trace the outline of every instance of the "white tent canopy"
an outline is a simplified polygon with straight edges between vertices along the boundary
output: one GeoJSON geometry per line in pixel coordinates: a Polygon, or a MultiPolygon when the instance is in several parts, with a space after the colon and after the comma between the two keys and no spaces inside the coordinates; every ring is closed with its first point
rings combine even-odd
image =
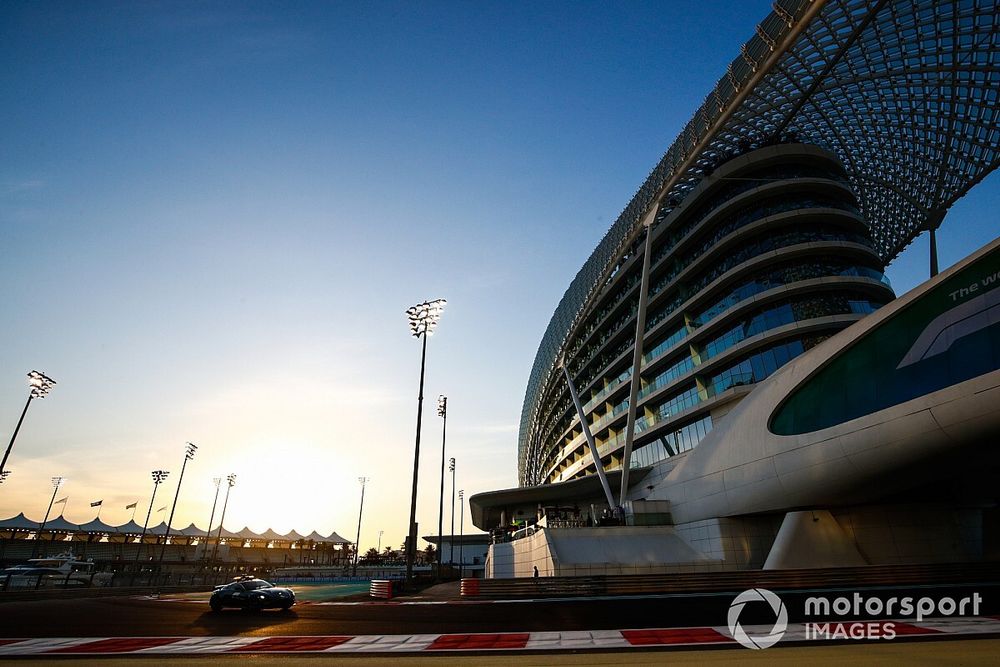
{"type": "MultiPolygon", "coordinates": [[[[165,522],[145,528],[133,520],[118,526],[110,525],[96,518],[84,524],[72,524],[61,515],[50,519],[45,526],[45,531],[73,533],[83,533],[107,535],[122,535],[137,536],[143,534],[154,536],[166,535],[167,527],[165,522]]],[[[269,528],[261,533],[254,532],[248,526],[235,533],[223,527],[221,537],[230,540],[237,539],[247,541],[282,542],[311,541],[315,543],[352,544],[334,531],[326,537],[314,530],[307,536],[302,535],[294,530],[282,535],[269,528]]],[[[29,519],[22,513],[6,519],[0,519],[0,530],[15,531],[38,531],[41,522],[29,519]]],[[[206,537],[206,531],[191,523],[186,529],[179,526],[170,527],[170,535],[180,537],[206,537]]],[[[208,537],[218,536],[219,525],[209,530],[208,537]]]]}

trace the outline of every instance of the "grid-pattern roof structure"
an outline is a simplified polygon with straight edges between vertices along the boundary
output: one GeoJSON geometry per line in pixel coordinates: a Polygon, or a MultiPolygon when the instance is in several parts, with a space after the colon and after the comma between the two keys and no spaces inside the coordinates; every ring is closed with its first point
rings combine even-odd
{"type": "Polygon", "coordinates": [[[950,206],[998,166],[1000,142],[1000,14],[997,0],[777,0],[766,17],[587,260],[560,301],[539,346],[529,380],[522,412],[519,442],[519,475],[521,485],[538,482],[534,469],[538,409],[550,384],[559,381],[558,362],[570,337],[618,266],[635,251],[643,221],[664,217],[717,163],[751,148],[792,139],[821,146],[835,153],[845,166],[882,259],[888,263],[922,231],[937,228],[950,206]]]}

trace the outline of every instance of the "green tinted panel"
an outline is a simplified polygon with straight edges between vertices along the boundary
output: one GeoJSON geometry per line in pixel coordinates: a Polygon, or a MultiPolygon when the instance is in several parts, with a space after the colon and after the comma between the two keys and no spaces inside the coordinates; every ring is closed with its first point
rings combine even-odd
{"type": "Polygon", "coordinates": [[[771,423],[771,431],[779,435],[794,435],[823,429],[888,408],[1000,368],[1000,251],[998,247],[907,306],[844,351],[793,392],[775,413],[771,423]]]}

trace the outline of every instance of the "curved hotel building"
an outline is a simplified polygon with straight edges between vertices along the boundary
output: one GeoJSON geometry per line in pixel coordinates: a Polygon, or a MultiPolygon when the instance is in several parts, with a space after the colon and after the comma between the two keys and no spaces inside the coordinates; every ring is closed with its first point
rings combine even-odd
{"type": "Polygon", "coordinates": [[[518,444],[519,488],[480,493],[470,499],[473,522],[497,535],[487,566],[487,576],[557,575],[966,560],[1000,555],[1000,455],[992,445],[1000,429],[1000,240],[939,273],[935,241],[950,206],[1000,165],[1000,12],[995,2],[928,3],[911,0],[779,0],[571,282],[540,343],[525,393],[518,444]],[[897,299],[883,272],[886,265],[921,233],[930,236],[929,281],[897,299]]]}
{"type": "MultiPolygon", "coordinates": [[[[895,298],[843,168],[836,156],[808,145],[789,144],[759,149],[724,162],[692,191],[681,205],[655,220],[652,245],[632,466],[647,466],[694,447],[734,402],[783,364],[895,298]]],[[[625,256],[588,313],[568,338],[564,361],[584,402],[583,409],[606,471],[622,467],[643,254],[639,241],[625,256]]],[[[565,481],[597,472],[565,382],[553,382],[535,399],[543,406],[524,466],[523,479],[526,484],[565,481]]]]}

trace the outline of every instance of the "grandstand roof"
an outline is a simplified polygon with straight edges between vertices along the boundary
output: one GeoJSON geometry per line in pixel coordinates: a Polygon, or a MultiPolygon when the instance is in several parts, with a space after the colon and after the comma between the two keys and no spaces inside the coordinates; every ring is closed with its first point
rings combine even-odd
{"type": "Polygon", "coordinates": [[[39,527],[40,522],[29,521],[23,512],[15,516],[4,520],[0,520],[0,529],[16,529],[33,530],[39,527]]]}
{"type": "MultiPolygon", "coordinates": [[[[71,523],[61,515],[46,522],[45,530],[55,532],[77,532],[97,534],[140,535],[144,528],[133,520],[119,526],[113,526],[98,519],[80,525],[71,523]]],[[[289,541],[310,540],[316,542],[339,544],[351,544],[335,532],[325,537],[314,530],[308,536],[304,536],[293,530],[285,535],[278,534],[270,528],[260,533],[255,532],[247,526],[236,532],[223,528],[222,537],[226,539],[258,540],[265,541],[289,541]]],[[[41,522],[29,519],[22,513],[6,519],[0,519],[0,530],[38,531],[41,522]]],[[[171,535],[181,535],[189,537],[206,537],[206,531],[193,523],[185,528],[174,527],[170,530],[171,535]]],[[[146,535],[165,535],[167,530],[165,522],[146,528],[146,535]]],[[[210,531],[213,536],[219,531],[217,526],[210,531]]]]}
{"type": "Polygon", "coordinates": [[[130,520],[128,523],[115,527],[115,531],[120,534],[139,535],[143,532],[143,527],[137,524],[134,520],[130,520]]]}
{"type": "Polygon", "coordinates": [[[261,535],[249,529],[246,525],[242,530],[236,533],[240,538],[247,539],[258,540],[263,539],[261,535]]]}
{"type": "Polygon", "coordinates": [[[147,534],[156,535],[165,535],[167,531],[167,527],[166,522],[162,522],[155,526],[149,527],[146,532],[147,534]]]}
{"type": "Polygon", "coordinates": [[[328,536],[320,539],[319,541],[331,542],[337,544],[352,544],[352,542],[342,537],[335,532],[333,532],[328,536]]]}
{"type": "MultiPolygon", "coordinates": [[[[45,523],[45,530],[55,532],[79,532],[79,525],[68,522],[62,515],[57,516],[59,517],[51,518],[45,523]]],[[[39,523],[36,528],[40,526],[39,523]]]]}
{"type": "Polygon", "coordinates": [[[179,530],[178,533],[188,537],[206,537],[206,531],[197,527],[193,522],[187,527],[179,530]]]}
{"type": "Polygon", "coordinates": [[[277,533],[270,528],[260,534],[261,537],[269,541],[280,540],[284,539],[283,536],[277,533]]]}
{"type": "Polygon", "coordinates": [[[321,536],[318,532],[314,531],[308,535],[303,538],[315,542],[332,543],[338,544],[349,543],[334,532],[327,536],[321,536]]]}
{"type": "Polygon", "coordinates": [[[113,533],[117,532],[117,528],[105,523],[96,517],[95,519],[84,524],[80,524],[78,528],[81,531],[91,533],[113,533]]]}
{"type": "Polygon", "coordinates": [[[235,532],[230,530],[223,527],[221,533],[221,538],[234,539],[241,539],[242,537],[239,532],[235,532]]]}

